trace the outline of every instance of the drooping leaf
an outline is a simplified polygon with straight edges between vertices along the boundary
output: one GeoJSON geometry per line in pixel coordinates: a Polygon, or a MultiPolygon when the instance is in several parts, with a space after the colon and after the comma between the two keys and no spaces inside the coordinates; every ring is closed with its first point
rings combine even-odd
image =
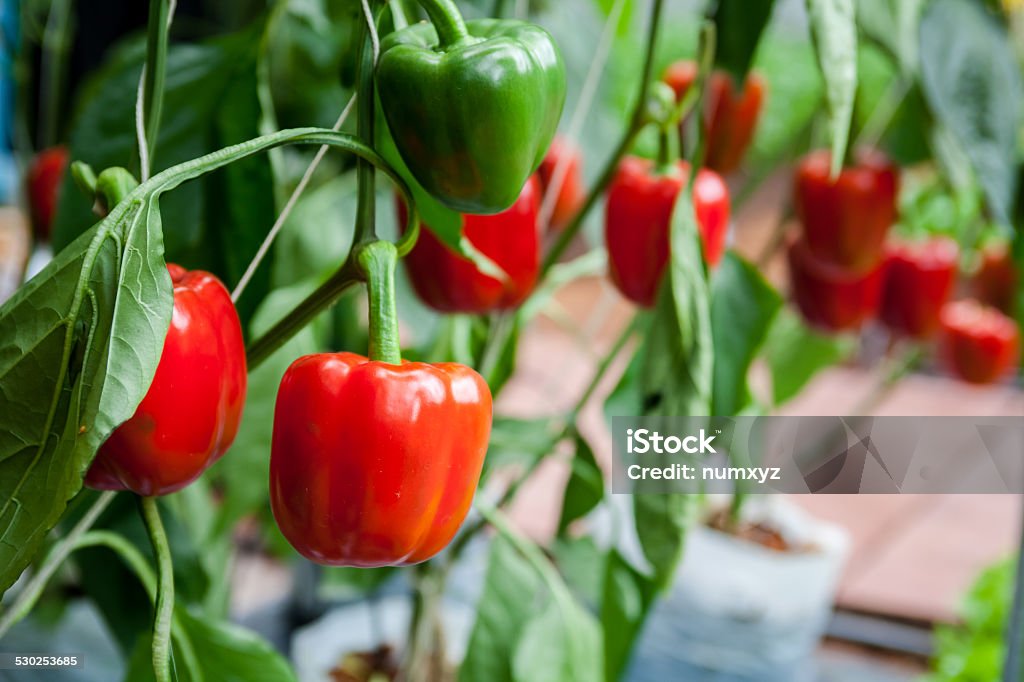
{"type": "Polygon", "coordinates": [[[83,476],[99,447],[116,427],[131,417],[153,379],[171,316],[172,288],[164,261],[158,193],[135,191],[98,224],[61,251],[53,261],[0,308],[0,593],[15,581],[63,513],[67,503],[81,488],[83,476]]]}
{"type": "Polygon", "coordinates": [[[513,658],[517,643],[527,623],[534,614],[541,581],[536,572],[503,536],[497,536],[493,541],[482,595],[477,606],[477,616],[470,638],[466,656],[459,670],[459,682],[513,682],[513,658]]]}
{"type": "Polygon", "coordinates": [[[978,3],[967,0],[936,0],[925,7],[920,25],[921,82],[926,98],[940,124],[949,131],[968,160],[985,192],[988,205],[997,221],[1009,225],[1018,178],[1016,163],[1017,137],[1021,116],[1021,78],[1017,59],[1004,27],[978,3]]]}
{"type": "Polygon", "coordinates": [[[830,123],[832,174],[837,174],[842,166],[848,144],[857,85],[857,35],[854,0],[806,0],[812,36],[820,68],[825,80],[825,91],[830,123]]]}
{"type": "Polygon", "coordinates": [[[603,678],[603,660],[600,654],[602,645],[601,632],[595,617],[573,600],[550,599],[539,614],[533,617],[526,625],[516,649],[513,667],[515,682],[592,682],[603,678]]]}
{"type": "Polygon", "coordinates": [[[669,587],[683,551],[687,529],[692,525],[698,505],[698,496],[687,494],[634,494],[633,505],[635,528],[644,555],[653,570],[652,580],[660,591],[669,587]]]}
{"type": "Polygon", "coordinates": [[[712,414],[718,416],[733,415],[743,408],[749,399],[747,387],[747,372],[782,302],[780,295],[770,286],[752,265],[730,251],[716,270],[711,285],[711,316],[715,352],[712,414]]]}
{"type": "Polygon", "coordinates": [[[605,568],[601,606],[601,621],[604,633],[605,681],[610,682],[620,680],[629,661],[630,655],[656,593],[656,587],[649,577],[641,574],[615,550],[608,552],[605,568]]]}
{"type": "Polygon", "coordinates": [[[715,26],[716,45],[715,60],[716,65],[728,71],[739,84],[743,82],[749,69],[762,34],[771,16],[775,0],[718,0],[712,15],[715,26]]]}
{"type": "Polygon", "coordinates": [[[847,357],[854,347],[854,343],[850,338],[825,336],[807,327],[795,313],[787,310],[777,317],[768,334],[765,344],[765,354],[771,370],[775,405],[782,404],[797,394],[817,372],[847,357]]]}

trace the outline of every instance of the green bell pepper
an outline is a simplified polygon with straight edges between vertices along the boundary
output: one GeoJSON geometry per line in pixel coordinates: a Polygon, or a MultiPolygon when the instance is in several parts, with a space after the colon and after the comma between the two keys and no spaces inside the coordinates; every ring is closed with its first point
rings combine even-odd
{"type": "Polygon", "coordinates": [[[409,171],[428,193],[450,208],[463,213],[491,214],[503,211],[515,202],[527,180],[540,164],[555,133],[564,104],[566,76],[561,54],[550,35],[542,28],[522,21],[485,19],[464,22],[450,0],[421,0],[433,23],[419,23],[388,35],[382,42],[376,74],[377,88],[381,107],[396,146],[409,171]]]}

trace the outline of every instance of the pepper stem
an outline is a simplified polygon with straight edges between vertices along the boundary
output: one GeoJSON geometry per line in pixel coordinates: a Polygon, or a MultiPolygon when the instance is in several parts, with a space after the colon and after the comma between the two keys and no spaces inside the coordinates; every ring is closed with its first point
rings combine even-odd
{"type": "Polygon", "coordinates": [[[419,4],[424,8],[438,35],[440,47],[444,48],[458,43],[468,38],[469,34],[463,18],[453,0],[418,0],[419,4]]]}
{"type": "Polygon", "coordinates": [[[670,130],[669,127],[662,127],[658,132],[659,137],[658,152],[656,162],[656,171],[661,174],[668,173],[674,169],[676,163],[679,159],[678,138],[674,130],[670,130]]]}
{"type": "Polygon", "coordinates": [[[371,360],[392,364],[400,364],[401,358],[398,329],[398,321],[395,291],[395,272],[398,255],[395,245],[386,241],[375,241],[360,247],[357,256],[358,265],[366,281],[369,300],[369,356],[371,360]]]}

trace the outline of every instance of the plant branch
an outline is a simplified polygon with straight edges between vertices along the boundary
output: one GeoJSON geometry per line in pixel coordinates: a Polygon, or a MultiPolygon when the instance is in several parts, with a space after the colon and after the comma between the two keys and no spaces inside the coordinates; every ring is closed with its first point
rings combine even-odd
{"type": "Polygon", "coordinates": [[[142,497],[140,501],[140,509],[153,549],[158,569],[157,589],[153,630],[152,656],[155,676],[158,682],[171,682],[171,629],[174,611],[174,587],[173,564],[168,539],[159,513],[157,497],[142,497]]]}

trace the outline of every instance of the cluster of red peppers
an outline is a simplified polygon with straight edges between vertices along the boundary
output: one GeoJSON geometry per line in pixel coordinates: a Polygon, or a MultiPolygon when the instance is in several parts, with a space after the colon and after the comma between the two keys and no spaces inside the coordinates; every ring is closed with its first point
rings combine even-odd
{"type": "Polygon", "coordinates": [[[805,156],[798,165],[794,181],[794,201],[800,224],[800,234],[788,243],[788,261],[793,298],[808,323],[829,333],[858,330],[867,320],[878,319],[894,336],[922,341],[937,339],[940,359],[954,376],[977,384],[996,381],[1017,365],[1020,335],[1016,323],[998,309],[1008,310],[1015,274],[1007,249],[983,251],[983,261],[969,288],[977,299],[954,301],[961,252],[955,240],[942,236],[908,239],[889,234],[898,216],[899,171],[880,151],[864,150],[833,179],[830,175],[831,155],[822,149],[805,156]]]}

